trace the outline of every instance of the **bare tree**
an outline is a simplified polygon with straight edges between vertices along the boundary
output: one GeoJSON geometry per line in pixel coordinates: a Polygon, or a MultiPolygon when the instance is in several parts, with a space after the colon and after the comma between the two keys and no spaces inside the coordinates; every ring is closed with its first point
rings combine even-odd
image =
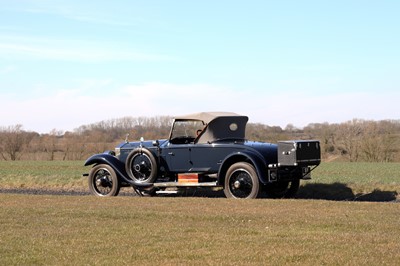
{"type": "Polygon", "coordinates": [[[377,122],[373,121],[369,121],[365,123],[365,130],[363,140],[361,146],[362,154],[365,160],[371,162],[389,162],[393,160],[396,144],[396,139],[394,136],[394,128],[392,124],[386,123],[385,121],[377,122]]]}
{"type": "Polygon", "coordinates": [[[379,135],[379,130],[375,122],[366,122],[364,125],[363,140],[360,145],[362,155],[366,161],[371,162],[376,162],[380,161],[381,153],[381,144],[380,142],[381,138],[379,135]]]}
{"type": "Polygon", "coordinates": [[[13,126],[9,126],[1,130],[0,147],[0,152],[3,159],[5,160],[9,159],[13,161],[19,159],[24,148],[28,146],[34,135],[22,130],[23,126],[19,124],[13,126]]]}
{"type": "Polygon", "coordinates": [[[336,154],[337,146],[336,148],[337,129],[337,125],[335,124],[332,125],[326,122],[325,123],[319,124],[320,123],[313,124],[309,124],[308,126],[304,128],[304,132],[313,139],[320,139],[321,151],[323,157],[327,157],[328,155],[332,155],[336,154]]]}
{"type": "Polygon", "coordinates": [[[48,158],[47,159],[51,161],[55,160],[55,156],[57,151],[60,150],[59,144],[59,140],[63,137],[64,132],[59,130],[54,129],[50,131],[50,133],[43,136],[42,139],[43,144],[44,152],[48,154],[48,158]]]}
{"type": "Polygon", "coordinates": [[[360,152],[360,148],[362,137],[363,129],[362,131],[361,120],[353,119],[353,120],[340,124],[338,128],[338,135],[340,140],[340,144],[339,148],[344,156],[348,157],[349,161],[353,162],[359,159],[360,152]]]}
{"type": "MultiPolygon", "coordinates": [[[[102,121],[97,123],[81,126],[72,132],[62,132],[55,130],[43,135],[24,131],[22,125],[18,125],[6,127],[0,127],[0,160],[17,160],[21,159],[54,160],[60,159],[67,160],[82,160],[94,153],[98,153],[108,149],[113,149],[116,145],[124,140],[127,133],[130,134],[129,141],[137,140],[141,137],[148,139],[168,138],[172,119],[168,116],[158,116],[156,117],[127,117],[102,121]]],[[[340,156],[351,161],[382,161],[387,162],[400,161],[400,120],[370,121],[355,119],[341,124],[310,124],[303,129],[298,129],[289,123],[284,130],[280,127],[267,125],[259,123],[248,123],[246,130],[246,138],[259,141],[274,142],[290,139],[320,139],[322,156],[326,158],[336,158],[340,156]]]]}

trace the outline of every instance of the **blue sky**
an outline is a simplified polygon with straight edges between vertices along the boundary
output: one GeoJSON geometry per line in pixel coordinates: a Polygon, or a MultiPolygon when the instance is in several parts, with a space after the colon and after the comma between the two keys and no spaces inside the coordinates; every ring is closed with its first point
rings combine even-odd
{"type": "Polygon", "coordinates": [[[53,130],[73,130],[81,125],[109,119],[130,116],[178,115],[202,111],[231,111],[250,116],[250,121],[285,127],[289,123],[302,128],[310,123],[343,122],[354,118],[378,120],[387,119],[399,119],[400,49],[400,1],[288,1],[122,1],[0,0],[0,97],[2,105],[0,109],[0,126],[23,124],[25,129],[44,133],[53,130]]]}

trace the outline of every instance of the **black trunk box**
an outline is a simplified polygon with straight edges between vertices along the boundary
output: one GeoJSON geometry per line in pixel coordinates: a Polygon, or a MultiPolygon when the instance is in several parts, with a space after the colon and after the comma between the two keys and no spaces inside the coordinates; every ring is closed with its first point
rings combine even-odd
{"type": "Polygon", "coordinates": [[[320,149],[320,145],[319,141],[313,140],[294,140],[290,141],[278,141],[278,166],[298,166],[319,165],[321,160],[320,149]]]}

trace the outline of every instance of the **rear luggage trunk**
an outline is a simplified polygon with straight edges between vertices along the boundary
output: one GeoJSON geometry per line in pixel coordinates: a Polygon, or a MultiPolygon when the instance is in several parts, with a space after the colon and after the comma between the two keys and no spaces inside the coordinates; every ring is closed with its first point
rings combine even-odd
{"type": "Polygon", "coordinates": [[[304,166],[319,165],[321,161],[320,150],[320,146],[319,141],[311,140],[294,140],[290,141],[278,141],[278,166],[304,166]]]}

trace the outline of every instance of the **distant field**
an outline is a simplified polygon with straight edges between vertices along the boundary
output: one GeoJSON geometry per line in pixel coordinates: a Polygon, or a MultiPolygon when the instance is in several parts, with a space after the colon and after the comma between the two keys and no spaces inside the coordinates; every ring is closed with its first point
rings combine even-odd
{"type": "Polygon", "coordinates": [[[345,200],[358,199],[356,200],[387,201],[399,198],[400,188],[400,163],[361,163],[331,162],[329,163],[322,163],[312,174],[312,180],[304,181],[297,197],[306,198],[322,199],[345,200]]]}
{"type": "Polygon", "coordinates": [[[222,198],[201,198],[197,197],[153,198],[126,197],[98,198],[91,196],[63,196],[0,194],[0,265],[398,265],[400,258],[400,218],[400,204],[395,203],[326,201],[316,200],[233,200],[222,198]]]}
{"type": "MultiPolygon", "coordinates": [[[[322,163],[312,174],[313,179],[308,181],[303,181],[297,197],[302,198],[337,200],[349,200],[388,201],[393,200],[399,197],[400,189],[400,163],[357,163],[331,162],[329,163],[322,163]]],[[[82,173],[88,172],[91,167],[84,167],[82,161],[18,161],[14,162],[4,161],[0,161],[0,188],[5,189],[34,189],[88,191],[86,178],[82,177],[82,173]]]]}

